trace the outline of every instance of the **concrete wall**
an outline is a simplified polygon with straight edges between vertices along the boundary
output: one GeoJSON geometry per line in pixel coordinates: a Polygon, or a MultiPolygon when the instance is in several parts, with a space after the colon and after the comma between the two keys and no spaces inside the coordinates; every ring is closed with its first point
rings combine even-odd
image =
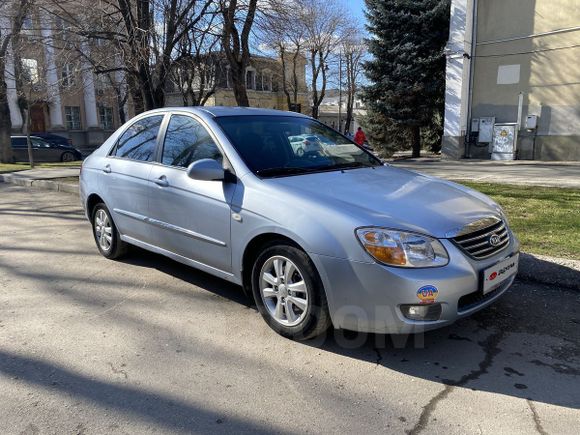
{"type": "MultiPolygon", "coordinates": [[[[580,2],[576,0],[480,0],[477,15],[477,34],[473,78],[472,117],[495,116],[497,122],[517,122],[518,94],[523,93],[523,121],[528,114],[539,115],[539,120],[536,138],[532,132],[521,130],[519,144],[521,158],[533,158],[547,160],[580,160],[580,56],[580,29],[573,29],[580,26],[580,2]]],[[[488,158],[487,148],[472,148],[472,157],[488,158]]]]}

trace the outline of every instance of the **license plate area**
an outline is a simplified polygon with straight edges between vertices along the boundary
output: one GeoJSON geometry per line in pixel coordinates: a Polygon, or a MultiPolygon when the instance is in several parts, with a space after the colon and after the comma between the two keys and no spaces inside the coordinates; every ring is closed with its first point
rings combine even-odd
{"type": "Polygon", "coordinates": [[[517,253],[497,263],[483,271],[483,294],[485,295],[499,286],[504,282],[517,273],[519,258],[519,253],[517,253]]]}

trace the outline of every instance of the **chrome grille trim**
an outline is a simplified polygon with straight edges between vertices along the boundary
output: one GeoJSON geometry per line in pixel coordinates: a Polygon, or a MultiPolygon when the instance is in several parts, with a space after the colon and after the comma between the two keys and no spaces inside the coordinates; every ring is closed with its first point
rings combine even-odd
{"type": "Polygon", "coordinates": [[[497,222],[472,232],[455,237],[451,239],[461,250],[471,257],[479,260],[487,258],[492,256],[503,250],[509,246],[510,238],[510,234],[506,224],[502,221],[497,222]],[[500,243],[496,246],[492,246],[489,239],[493,235],[497,235],[500,239],[500,243]]]}

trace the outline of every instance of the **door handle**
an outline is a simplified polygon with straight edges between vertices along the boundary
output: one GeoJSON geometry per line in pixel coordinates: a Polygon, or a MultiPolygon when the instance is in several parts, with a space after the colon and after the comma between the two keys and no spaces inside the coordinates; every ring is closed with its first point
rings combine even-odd
{"type": "Polygon", "coordinates": [[[108,164],[104,166],[102,170],[105,173],[111,173],[111,166],[108,164]]]}
{"type": "Polygon", "coordinates": [[[161,187],[165,187],[169,186],[169,183],[166,177],[167,176],[162,175],[162,176],[154,180],[154,181],[157,185],[161,187]]]}

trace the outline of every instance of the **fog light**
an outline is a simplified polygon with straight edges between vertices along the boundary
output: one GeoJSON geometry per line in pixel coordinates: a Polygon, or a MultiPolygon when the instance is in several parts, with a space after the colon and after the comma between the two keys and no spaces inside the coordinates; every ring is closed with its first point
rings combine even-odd
{"type": "Polygon", "coordinates": [[[439,319],[441,315],[442,309],[441,304],[437,303],[436,304],[422,305],[401,305],[400,309],[405,317],[410,320],[429,321],[434,321],[439,319]]]}

